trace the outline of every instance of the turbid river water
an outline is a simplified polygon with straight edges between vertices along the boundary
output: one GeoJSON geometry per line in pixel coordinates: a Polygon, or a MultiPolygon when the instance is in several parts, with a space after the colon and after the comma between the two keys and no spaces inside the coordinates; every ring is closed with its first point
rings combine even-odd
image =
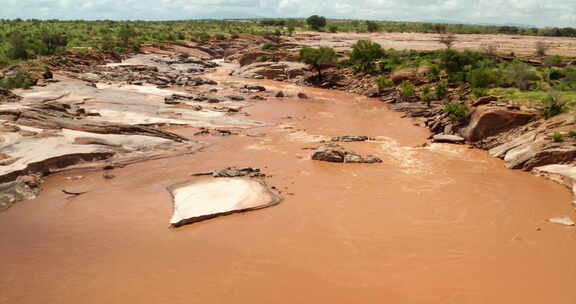
{"type": "MultiPolygon", "coordinates": [[[[79,172],[49,177],[38,199],[19,203],[0,216],[0,303],[172,303],[407,303],[576,304],[576,234],[573,228],[547,223],[548,218],[573,214],[570,193],[561,186],[523,172],[505,169],[502,162],[480,151],[461,146],[436,144],[426,148],[416,148],[427,140],[428,133],[377,101],[340,92],[297,87],[277,82],[233,79],[223,70],[209,76],[216,80],[262,84],[273,90],[283,89],[287,93],[305,92],[311,99],[303,100],[292,98],[254,102],[247,110],[251,118],[270,125],[249,131],[267,133],[264,137],[237,136],[201,138],[211,144],[201,152],[180,157],[146,162],[111,171],[117,178],[105,181],[101,172],[79,172]],[[222,217],[176,229],[167,228],[173,206],[168,186],[191,179],[191,174],[230,166],[256,167],[273,176],[266,181],[279,189],[286,198],[280,205],[258,211],[222,217]],[[311,150],[322,136],[367,135],[377,139],[369,142],[345,144],[353,150],[382,157],[382,164],[334,164],[310,160],[311,150]],[[90,192],[72,199],[64,195],[61,190],[90,192]],[[76,175],[85,176],[81,181],[66,178],[76,175]]],[[[176,132],[190,137],[197,129],[177,127],[176,132]]]]}

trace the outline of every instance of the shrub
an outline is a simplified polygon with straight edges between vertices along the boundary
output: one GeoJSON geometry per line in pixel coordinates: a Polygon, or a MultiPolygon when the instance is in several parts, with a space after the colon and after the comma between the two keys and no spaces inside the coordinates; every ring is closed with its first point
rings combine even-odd
{"type": "Polygon", "coordinates": [[[495,81],[491,75],[490,70],[486,68],[478,68],[473,70],[468,73],[468,81],[473,88],[486,88],[490,87],[493,83],[495,81]]]}
{"type": "Polygon", "coordinates": [[[8,42],[8,48],[6,54],[9,59],[18,60],[26,60],[30,58],[30,55],[27,49],[27,43],[25,39],[22,35],[18,33],[14,33],[9,37],[8,42]]]}
{"type": "Polygon", "coordinates": [[[562,133],[558,132],[554,132],[551,136],[551,137],[554,142],[563,142],[564,140],[564,135],[562,133]]]}
{"type": "Polygon", "coordinates": [[[476,97],[478,98],[483,97],[488,95],[488,93],[486,89],[484,88],[473,88],[472,90],[472,94],[476,97]]]}
{"type": "Polygon", "coordinates": [[[263,44],[261,48],[263,50],[275,50],[278,48],[273,44],[268,42],[268,43],[263,44]]]}
{"type": "Polygon", "coordinates": [[[330,25],[328,28],[328,30],[330,33],[334,33],[338,32],[338,26],[336,25],[330,25]]]}
{"type": "Polygon", "coordinates": [[[5,89],[24,88],[29,88],[32,84],[32,82],[28,74],[20,72],[12,76],[8,76],[1,79],[0,80],[0,87],[5,89]]]}
{"type": "Polygon", "coordinates": [[[549,68],[555,66],[559,66],[562,64],[562,60],[561,56],[557,55],[553,55],[555,56],[548,56],[545,58],[543,63],[545,68],[546,67],[549,68]]]}
{"type": "Polygon", "coordinates": [[[516,62],[511,64],[505,69],[504,73],[504,77],[507,82],[522,90],[529,90],[532,82],[540,79],[537,74],[533,71],[531,67],[524,63],[516,62]]]}
{"type": "Polygon", "coordinates": [[[366,23],[367,31],[371,33],[376,32],[378,32],[380,30],[380,26],[377,22],[371,21],[366,21],[366,23]]]}
{"type": "Polygon", "coordinates": [[[422,88],[421,96],[420,96],[422,100],[426,102],[426,103],[429,108],[431,106],[431,102],[433,98],[432,91],[432,87],[429,85],[424,85],[422,88]]]}
{"type": "Polygon", "coordinates": [[[318,31],[325,26],[326,26],[326,18],[321,16],[315,15],[308,17],[306,21],[309,26],[310,26],[312,30],[318,31]]]}
{"type": "Polygon", "coordinates": [[[299,56],[299,60],[309,65],[313,68],[318,72],[318,79],[321,80],[322,78],[322,70],[337,64],[337,57],[336,53],[333,48],[328,47],[312,48],[307,47],[300,50],[299,56]]]}
{"type": "Polygon", "coordinates": [[[576,137],[576,130],[573,130],[569,131],[568,136],[570,137],[574,137],[572,138],[576,137]]]}
{"type": "Polygon", "coordinates": [[[380,92],[384,89],[392,87],[394,85],[393,81],[388,78],[387,77],[382,75],[382,76],[377,77],[375,80],[377,86],[380,92]]]}
{"type": "Polygon", "coordinates": [[[349,56],[350,61],[354,66],[357,71],[361,71],[366,73],[370,73],[375,71],[375,62],[379,59],[385,57],[385,52],[378,43],[375,43],[369,40],[360,40],[352,46],[352,51],[349,56]]]}
{"type": "Polygon", "coordinates": [[[403,100],[407,101],[412,97],[415,95],[415,87],[413,83],[409,81],[404,81],[401,86],[400,90],[400,94],[403,100]]]}
{"type": "Polygon", "coordinates": [[[463,121],[466,117],[468,114],[468,108],[466,105],[458,103],[459,102],[452,102],[444,106],[443,111],[448,114],[450,118],[454,121],[463,121]]]}
{"type": "Polygon", "coordinates": [[[438,82],[435,88],[435,94],[437,99],[439,100],[443,100],[447,95],[447,84],[445,81],[442,81],[438,82]]]}
{"type": "Polygon", "coordinates": [[[567,110],[567,102],[559,97],[559,95],[551,91],[541,102],[543,107],[541,109],[541,113],[544,118],[547,119],[551,118],[564,112],[567,110]]]}

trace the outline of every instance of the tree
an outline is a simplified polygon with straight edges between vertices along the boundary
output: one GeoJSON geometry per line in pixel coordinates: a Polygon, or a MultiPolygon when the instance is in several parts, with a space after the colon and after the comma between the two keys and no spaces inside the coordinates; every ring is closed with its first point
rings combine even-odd
{"type": "Polygon", "coordinates": [[[448,35],[442,35],[439,39],[438,41],[446,46],[447,49],[451,49],[453,45],[456,41],[457,39],[455,35],[451,34],[446,34],[448,35]]]}
{"type": "Polygon", "coordinates": [[[315,15],[308,17],[306,21],[308,25],[312,28],[312,30],[318,31],[325,26],[326,26],[326,21],[325,17],[320,16],[316,15],[315,15]]]}
{"type": "Polygon", "coordinates": [[[350,62],[355,65],[356,70],[361,71],[366,73],[370,73],[375,71],[375,61],[385,56],[385,52],[382,48],[380,44],[373,42],[369,40],[360,40],[352,46],[352,51],[349,56],[350,58],[350,62]]]}
{"type": "Polygon", "coordinates": [[[306,47],[301,49],[299,55],[299,60],[309,65],[318,72],[318,79],[321,80],[322,78],[322,70],[335,65],[337,62],[337,55],[333,48],[328,47],[312,48],[306,47]]]}
{"type": "Polygon", "coordinates": [[[380,30],[380,26],[377,22],[371,21],[366,21],[367,31],[371,33],[376,32],[378,32],[380,30]]]}

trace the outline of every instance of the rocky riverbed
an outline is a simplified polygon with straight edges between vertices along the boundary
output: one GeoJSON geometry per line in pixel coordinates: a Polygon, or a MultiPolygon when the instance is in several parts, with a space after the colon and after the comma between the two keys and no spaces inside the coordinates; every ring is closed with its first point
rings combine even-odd
{"type": "MultiPolygon", "coordinates": [[[[573,228],[565,225],[573,219],[572,199],[565,187],[573,188],[571,164],[538,152],[569,149],[552,143],[544,134],[563,125],[541,122],[531,112],[498,105],[498,101],[478,106],[467,125],[456,125],[435,108],[397,103],[393,112],[381,100],[339,91],[297,86],[292,82],[237,77],[232,73],[241,67],[230,58],[222,61],[224,51],[197,57],[150,49],[125,61],[54,73],[55,80],[29,90],[15,91],[22,99],[2,104],[2,139],[5,212],[0,213],[0,248],[5,275],[0,275],[0,301],[64,303],[85,299],[89,303],[161,302],[186,303],[193,301],[207,303],[264,301],[286,303],[295,301],[374,302],[384,299],[407,303],[466,302],[477,303],[544,302],[571,303],[576,296],[573,288],[575,273],[573,228]],[[469,145],[442,143],[459,137],[480,148],[505,150],[505,162],[469,145]],[[514,164],[560,183],[554,183],[519,170],[508,170],[505,165],[514,164]],[[538,139],[510,145],[523,134],[530,134],[538,139]],[[314,155],[319,152],[333,161],[316,161],[314,155]]],[[[177,47],[178,52],[199,52],[198,48],[177,47]]]]}

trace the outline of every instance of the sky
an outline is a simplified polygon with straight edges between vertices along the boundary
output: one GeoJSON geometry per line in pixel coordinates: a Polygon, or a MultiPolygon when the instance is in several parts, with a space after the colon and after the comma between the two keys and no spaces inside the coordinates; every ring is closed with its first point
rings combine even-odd
{"type": "Polygon", "coordinates": [[[7,19],[21,18],[52,19],[76,19],[149,20],[178,20],[204,18],[306,17],[315,14],[334,18],[406,21],[435,21],[444,20],[464,23],[489,24],[519,24],[539,26],[576,27],[576,0],[0,0],[0,18],[7,19]]]}

